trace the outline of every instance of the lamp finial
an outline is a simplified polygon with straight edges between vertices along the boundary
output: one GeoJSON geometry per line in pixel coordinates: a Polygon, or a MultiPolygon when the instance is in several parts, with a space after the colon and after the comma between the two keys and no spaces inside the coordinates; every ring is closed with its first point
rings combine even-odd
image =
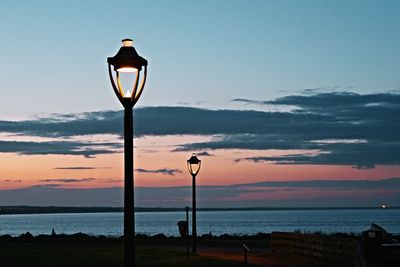
{"type": "Polygon", "coordinates": [[[122,46],[125,47],[133,47],[133,40],[128,38],[124,39],[122,41],[122,46]]]}

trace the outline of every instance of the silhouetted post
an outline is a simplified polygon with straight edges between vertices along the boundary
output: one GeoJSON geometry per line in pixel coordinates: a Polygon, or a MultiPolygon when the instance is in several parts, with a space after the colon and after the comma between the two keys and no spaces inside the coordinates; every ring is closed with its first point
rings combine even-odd
{"type": "Polygon", "coordinates": [[[248,252],[251,250],[243,243],[242,245],[244,249],[244,267],[247,267],[248,257],[248,252]]]}
{"type": "Polygon", "coordinates": [[[197,234],[196,215],[196,176],[194,175],[192,175],[192,252],[195,256],[197,253],[197,234]]]}
{"type": "Polygon", "coordinates": [[[189,208],[190,207],[186,206],[186,240],[187,252],[187,256],[189,262],[190,259],[190,247],[189,230],[189,208]]]}
{"type": "Polygon", "coordinates": [[[125,107],[124,124],[124,147],[125,151],[124,158],[125,171],[124,188],[124,240],[125,238],[124,247],[124,266],[128,267],[135,266],[135,229],[134,206],[134,185],[133,152],[133,124],[132,107],[125,107]]]}
{"type": "Polygon", "coordinates": [[[109,76],[114,91],[124,108],[124,267],[135,267],[135,229],[134,206],[134,187],[133,144],[133,108],[136,103],[142,94],[147,76],[147,60],[139,56],[134,47],[132,39],[123,39],[122,46],[114,57],[107,57],[109,76]],[[132,93],[128,90],[123,89],[120,78],[122,72],[132,75],[136,75],[134,84],[132,89],[132,93]],[[139,84],[140,74],[143,69],[144,71],[143,77],[139,84]],[[115,73],[112,72],[112,66],[115,73]],[[114,75],[117,82],[114,81],[114,75]]]}
{"type": "Polygon", "coordinates": [[[196,255],[197,253],[197,238],[196,219],[196,176],[198,173],[200,169],[201,165],[201,161],[197,158],[196,154],[193,153],[191,157],[187,162],[188,169],[190,173],[192,176],[192,254],[196,255]]]}

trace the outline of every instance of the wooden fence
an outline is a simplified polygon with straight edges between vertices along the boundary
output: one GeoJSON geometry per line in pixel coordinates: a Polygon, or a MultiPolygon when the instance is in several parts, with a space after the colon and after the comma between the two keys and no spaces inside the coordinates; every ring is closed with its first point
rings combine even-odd
{"type": "Polygon", "coordinates": [[[300,255],[308,257],[311,257],[317,261],[324,264],[324,266],[339,266],[343,267],[347,266],[356,267],[366,267],[367,265],[359,246],[358,242],[355,239],[334,237],[315,234],[289,233],[284,232],[273,232],[271,235],[271,247],[273,252],[280,253],[286,253],[300,255]]]}

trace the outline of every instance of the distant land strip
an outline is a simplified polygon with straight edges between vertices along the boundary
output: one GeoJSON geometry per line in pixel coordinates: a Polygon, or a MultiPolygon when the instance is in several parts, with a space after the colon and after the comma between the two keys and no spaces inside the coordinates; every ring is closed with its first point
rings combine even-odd
{"type": "MultiPolygon", "coordinates": [[[[116,212],[123,212],[123,207],[72,207],[50,206],[0,206],[0,215],[13,214],[49,214],[56,213],[93,213],[116,212]]],[[[360,209],[383,209],[380,207],[298,207],[294,208],[288,207],[250,207],[246,208],[198,208],[197,211],[249,211],[272,210],[327,210],[360,209]]],[[[178,211],[185,212],[185,207],[179,208],[175,207],[167,208],[162,208],[156,207],[152,208],[144,207],[136,207],[135,210],[137,212],[165,212],[178,211]]],[[[399,209],[400,207],[388,207],[385,209],[399,209]]]]}

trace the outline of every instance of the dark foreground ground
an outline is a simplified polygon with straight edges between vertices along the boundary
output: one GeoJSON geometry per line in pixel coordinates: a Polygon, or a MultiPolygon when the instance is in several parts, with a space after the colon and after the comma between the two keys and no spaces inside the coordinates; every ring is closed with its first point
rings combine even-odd
{"type": "MultiPolygon", "coordinates": [[[[272,255],[269,250],[268,243],[265,238],[237,239],[232,238],[206,239],[199,240],[199,255],[188,259],[186,252],[185,240],[177,238],[167,239],[160,238],[142,239],[138,238],[137,243],[137,265],[141,267],[183,267],[187,266],[200,267],[230,267],[243,266],[243,250],[240,244],[245,243],[251,248],[249,256],[249,266],[272,266],[279,267],[288,266],[313,267],[318,265],[305,258],[296,258],[285,255],[272,255]]],[[[122,266],[123,248],[122,239],[79,237],[72,238],[68,237],[37,237],[35,238],[0,238],[0,267],[7,267],[37,267],[78,267],[83,266],[87,267],[94,266],[99,267],[122,266]]]]}

